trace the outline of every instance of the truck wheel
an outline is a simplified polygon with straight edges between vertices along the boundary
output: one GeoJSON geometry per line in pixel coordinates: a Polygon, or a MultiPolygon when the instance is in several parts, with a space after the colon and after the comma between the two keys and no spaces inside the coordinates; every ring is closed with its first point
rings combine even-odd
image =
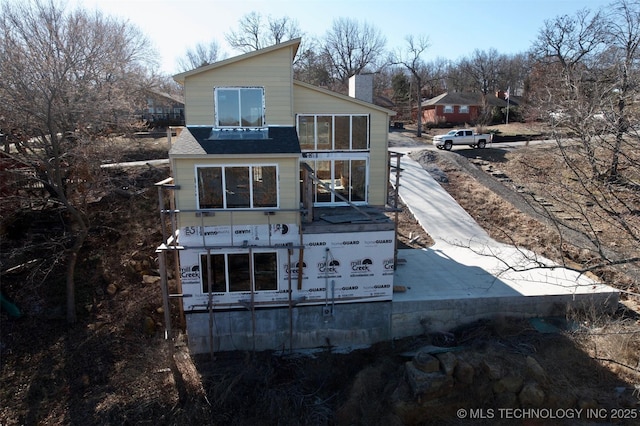
{"type": "Polygon", "coordinates": [[[477,147],[477,148],[482,149],[484,149],[486,146],[486,142],[483,140],[482,140],[478,142],[477,147]]]}
{"type": "Polygon", "coordinates": [[[444,144],[444,149],[447,150],[451,150],[452,148],[452,141],[446,141],[444,144]]]}

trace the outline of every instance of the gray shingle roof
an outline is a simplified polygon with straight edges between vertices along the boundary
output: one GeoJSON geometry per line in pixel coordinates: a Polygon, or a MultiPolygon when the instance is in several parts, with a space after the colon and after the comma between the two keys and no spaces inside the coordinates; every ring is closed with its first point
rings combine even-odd
{"type": "Polygon", "coordinates": [[[262,154],[300,154],[301,150],[295,127],[272,127],[262,130],[221,130],[210,127],[186,127],[176,139],[169,152],[170,155],[204,155],[245,154],[249,155],[262,154]]]}

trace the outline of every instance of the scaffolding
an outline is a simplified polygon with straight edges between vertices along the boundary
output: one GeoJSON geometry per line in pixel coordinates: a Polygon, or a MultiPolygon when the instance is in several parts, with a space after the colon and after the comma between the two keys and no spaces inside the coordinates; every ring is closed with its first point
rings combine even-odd
{"type": "MultiPolygon", "coordinates": [[[[299,228],[299,243],[295,245],[289,244],[285,246],[271,242],[271,232],[267,243],[256,247],[249,246],[246,240],[234,240],[234,214],[249,211],[256,213],[256,209],[238,209],[217,211],[196,209],[186,210],[176,208],[173,191],[181,189],[171,177],[157,183],[161,227],[163,242],[156,250],[159,266],[165,325],[164,338],[169,339],[173,337],[170,300],[179,298],[178,309],[178,316],[181,328],[185,328],[185,314],[182,299],[188,295],[183,294],[180,272],[180,251],[188,249],[198,249],[207,252],[207,300],[206,307],[209,317],[209,354],[214,357],[214,309],[215,303],[212,279],[211,251],[219,249],[236,249],[240,248],[248,250],[250,262],[250,299],[246,301],[239,301],[238,306],[242,306],[251,312],[255,346],[255,309],[258,304],[255,300],[254,264],[251,253],[254,248],[270,248],[286,251],[288,270],[287,283],[289,319],[289,350],[293,351],[293,308],[305,300],[293,300],[292,258],[295,250],[299,250],[298,265],[302,265],[304,261],[304,235],[302,223],[312,223],[314,214],[313,201],[313,183],[323,186],[373,223],[380,220],[343,197],[321,181],[307,164],[303,164],[302,183],[302,200],[300,209],[263,209],[259,210],[267,217],[267,226],[271,229],[271,218],[278,213],[297,213],[297,224],[299,228]],[[208,244],[205,238],[205,219],[220,214],[229,215],[228,224],[231,228],[231,244],[208,244]],[[200,226],[202,230],[202,242],[198,245],[181,245],[179,241],[178,215],[191,214],[200,219],[200,226]],[[176,278],[176,292],[170,292],[168,254],[173,253],[173,274],[176,278]],[[166,193],[170,193],[168,209],[165,201],[166,193]]],[[[394,257],[394,270],[397,264],[398,200],[398,191],[400,172],[400,159],[403,154],[390,153],[396,160],[396,165],[389,163],[389,174],[392,168],[396,171],[393,204],[388,211],[395,212],[394,229],[395,238],[394,257]]],[[[302,274],[298,273],[297,290],[302,290],[302,274]]]]}

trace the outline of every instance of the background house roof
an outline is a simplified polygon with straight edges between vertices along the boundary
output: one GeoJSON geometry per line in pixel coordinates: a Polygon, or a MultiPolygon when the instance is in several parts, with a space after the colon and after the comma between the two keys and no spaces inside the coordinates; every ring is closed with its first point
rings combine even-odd
{"type": "Polygon", "coordinates": [[[155,89],[148,89],[147,91],[151,96],[164,99],[164,100],[178,104],[184,105],[184,96],[176,94],[172,94],[155,89]]]}
{"type": "MultiPolygon", "coordinates": [[[[438,96],[422,102],[421,106],[442,105],[482,105],[482,93],[466,92],[454,92],[450,93],[448,92],[438,96]]],[[[506,101],[497,97],[492,94],[486,96],[487,103],[492,106],[506,107],[506,101]]]]}
{"type": "Polygon", "coordinates": [[[253,155],[260,154],[300,154],[301,150],[295,127],[270,127],[262,131],[226,130],[219,130],[212,127],[186,127],[178,137],[169,152],[170,155],[210,155],[249,154],[253,155]]]}

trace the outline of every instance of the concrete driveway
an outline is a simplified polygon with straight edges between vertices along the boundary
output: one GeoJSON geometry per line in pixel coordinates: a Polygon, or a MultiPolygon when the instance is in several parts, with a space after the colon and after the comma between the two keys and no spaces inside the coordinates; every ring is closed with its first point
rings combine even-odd
{"type": "MultiPolygon", "coordinates": [[[[394,284],[408,288],[405,292],[394,293],[394,308],[400,316],[408,318],[402,303],[424,301],[427,305],[407,308],[417,315],[426,309],[433,310],[434,306],[429,301],[447,301],[449,308],[429,320],[433,323],[448,328],[465,321],[493,315],[522,315],[526,316],[549,315],[560,305],[581,299],[594,303],[615,306],[619,296],[617,290],[596,282],[590,278],[556,264],[531,252],[495,241],[475,221],[429,174],[420,164],[410,158],[408,154],[416,150],[436,148],[418,146],[409,138],[393,131],[390,135],[390,151],[407,154],[402,157],[399,195],[420,224],[435,241],[434,246],[424,249],[400,250],[398,256],[401,261],[396,271],[394,284]]],[[[415,330],[415,322],[394,321],[394,328],[401,338],[407,328],[415,330]]]]}

